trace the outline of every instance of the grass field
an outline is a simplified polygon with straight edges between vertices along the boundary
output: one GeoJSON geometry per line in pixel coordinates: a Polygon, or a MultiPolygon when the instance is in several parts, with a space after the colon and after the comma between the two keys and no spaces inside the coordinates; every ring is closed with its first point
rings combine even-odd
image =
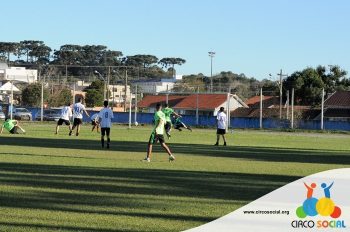
{"type": "Polygon", "coordinates": [[[350,135],[245,131],[236,131],[228,136],[228,147],[214,147],[215,137],[214,130],[199,129],[191,133],[186,131],[180,132],[174,131],[172,139],[168,143],[177,158],[176,162],[169,163],[166,156],[157,144],[151,164],[140,162],[145,156],[146,145],[150,132],[150,127],[139,127],[130,130],[121,126],[115,126],[112,131],[112,150],[100,150],[99,134],[89,132],[90,126],[84,126],[79,137],[67,137],[67,128],[62,127],[58,137],[53,134],[54,124],[24,124],[27,135],[0,135],[0,231],[100,231],[104,232],[119,231],[180,231],[203,224],[224,215],[277,188],[306,175],[325,170],[350,166],[350,135]]]}

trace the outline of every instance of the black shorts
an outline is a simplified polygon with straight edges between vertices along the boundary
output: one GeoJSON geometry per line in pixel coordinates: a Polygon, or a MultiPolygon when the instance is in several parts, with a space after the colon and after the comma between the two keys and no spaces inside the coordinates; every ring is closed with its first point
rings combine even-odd
{"type": "Polygon", "coordinates": [[[17,128],[18,130],[17,126],[14,126],[9,132],[12,134],[18,134],[17,128]]]}
{"type": "Polygon", "coordinates": [[[177,129],[181,129],[179,128],[184,127],[184,124],[181,122],[177,122],[179,123],[174,124],[174,128],[177,129]]]}
{"type": "Polygon", "coordinates": [[[91,123],[92,126],[97,126],[99,124],[94,120],[92,120],[91,123]]]}
{"type": "Polygon", "coordinates": [[[82,123],[82,119],[80,118],[74,118],[73,125],[76,126],[83,124],[82,123]]]}
{"type": "Polygon", "coordinates": [[[70,125],[70,121],[68,120],[67,120],[60,118],[57,123],[58,126],[59,124],[59,126],[63,124],[64,122],[65,124],[66,125],[70,125]]]}
{"type": "Polygon", "coordinates": [[[171,130],[171,126],[172,126],[171,122],[168,122],[168,120],[165,124],[164,129],[165,127],[166,132],[169,132],[171,130]]]}
{"type": "Polygon", "coordinates": [[[103,136],[108,135],[106,136],[110,136],[110,128],[101,128],[101,135],[103,136]]]}
{"type": "Polygon", "coordinates": [[[217,132],[218,135],[222,135],[226,134],[226,129],[219,129],[218,127],[217,132]]]}
{"type": "Polygon", "coordinates": [[[158,140],[160,144],[165,143],[164,136],[159,134],[157,134],[154,132],[153,132],[150,137],[149,142],[149,144],[152,144],[157,143],[158,140]]]}

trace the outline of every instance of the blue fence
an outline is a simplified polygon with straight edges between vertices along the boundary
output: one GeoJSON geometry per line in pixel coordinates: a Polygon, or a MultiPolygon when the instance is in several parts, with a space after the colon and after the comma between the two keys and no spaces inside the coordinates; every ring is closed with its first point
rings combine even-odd
{"type": "MultiPolygon", "coordinates": [[[[259,118],[231,118],[231,128],[246,128],[259,129],[259,118]]],[[[271,129],[280,128],[285,129],[290,128],[290,120],[282,120],[269,118],[267,119],[263,119],[263,128],[267,129],[271,129]]],[[[324,120],[324,129],[329,130],[337,130],[350,131],[350,122],[338,121],[330,121],[324,120]]],[[[294,127],[295,128],[311,130],[320,130],[321,126],[319,120],[297,120],[294,127]]],[[[215,126],[216,122],[215,117],[211,116],[207,116],[201,115],[198,119],[198,125],[211,127],[215,126]]],[[[137,122],[140,124],[151,124],[153,119],[153,113],[137,113],[137,122]]],[[[118,123],[129,123],[129,112],[115,112],[113,122],[118,123]]],[[[196,126],[196,119],[195,115],[183,115],[182,120],[186,125],[192,126],[196,126]]],[[[40,112],[40,109],[36,108],[27,108],[31,111],[34,120],[36,113],[40,112]]],[[[88,111],[90,115],[98,112],[95,111],[88,111]]],[[[84,121],[87,122],[91,120],[84,116],[84,121]]],[[[132,123],[134,123],[134,113],[132,113],[132,123]]]]}

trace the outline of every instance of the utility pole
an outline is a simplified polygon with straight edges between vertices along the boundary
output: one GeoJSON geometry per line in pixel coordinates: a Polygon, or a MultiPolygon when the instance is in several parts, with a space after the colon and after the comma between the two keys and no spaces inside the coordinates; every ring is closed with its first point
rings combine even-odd
{"type": "Polygon", "coordinates": [[[199,125],[199,87],[197,87],[196,102],[196,125],[199,125]]]}
{"type": "Polygon", "coordinates": [[[294,127],[294,87],[292,90],[291,108],[292,106],[291,111],[291,129],[295,128],[294,127]]]}
{"type": "Polygon", "coordinates": [[[279,74],[277,74],[279,77],[279,87],[280,97],[279,95],[280,99],[279,112],[279,117],[281,121],[282,117],[282,103],[283,101],[282,99],[283,95],[282,97],[283,85],[283,77],[287,77],[287,75],[285,74],[283,74],[282,69],[281,69],[279,74]]]}
{"type": "Polygon", "coordinates": [[[216,53],[212,51],[208,52],[208,53],[211,60],[211,71],[210,86],[210,91],[212,94],[213,90],[213,58],[214,58],[216,53]]]}
{"type": "Polygon", "coordinates": [[[289,90],[287,90],[287,97],[286,108],[287,106],[286,111],[286,118],[288,121],[289,117],[289,90]]]}
{"type": "Polygon", "coordinates": [[[321,108],[321,130],[325,129],[324,128],[324,87],[322,90],[322,94],[321,99],[322,97],[321,108]]]}
{"type": "Polygon", "coordinates": [[[112,67],[108,66],[108,70],[107,81],[107,91],[106,89],[107,93],[107,100],[109,103],[109,97],[110,99],[109,92],[109,86],[110,82],[111,68],[112,67]]]}
{"type": "Polygon", "coordinates": [[[260,92],[260,109],[259,122],[259,126],[261,130],[263,127],[263,119],[262,121],[263,115],[263,110],[262,112],[263,104],[263,90],[261,87],[260,92]]]}
{"type": "Polygon", "coordinates": [[[137,87],[137,83],[135,86],[135,105],[134,120],[136,126],[137,124],[137,109],[138,111],[137,104],[137,93],[138,95],[137,91],[138,93],[137,87]]]}
{"type": "Polygon", "coordinates": [[[124,103],[124,112],[126,112],[126,108],[127,98],[127,83],[128,79],[127,81],[128,78],[127,73],[127,69],[125,69],[125,89],[124,94],[125,92],[124,103]]]}

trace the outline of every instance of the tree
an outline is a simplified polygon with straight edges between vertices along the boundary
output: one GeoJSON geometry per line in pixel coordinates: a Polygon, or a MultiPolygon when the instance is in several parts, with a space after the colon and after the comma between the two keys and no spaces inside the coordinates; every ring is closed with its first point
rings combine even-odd
{"type": "Polygon", "coordinates": [[[89,107],[101,106],[103,101],[103,95],[100,91],[93,89],[88,89],[86,92],[85,99],[86,105],[89,107]]]}
{"type": "Polygon", "coordinates": [[[5,58],[6,56],[7,61],[10,62],[10,55],[13,54],[17,54],[18,49],[19,47],[19,43],[13,42],[0,42],[0,55],[5,58]]]}
{"type": "Polygon", "coordinates": [[[159,61],[159,65],[160,64],[165,68],[172,67],[172,76],[175,76],[175,70],[174,66],[177,65],[181,65],[187,62],[185,61],[187,60],[185,60],[181,58],[172,58],[166,57],[168,58],[163,58],[159,61]]]}
{"type": "MultiPolygon", "coordinates": [[[[22,104],[26,106],[37,107],[41,106],[41,89],[42,87],[40,83],[33,83],[35,84],[30,84],[22,90],[22,104]]],[[[49,92],[45,87],[44,89],[44,101],[47,101],[49,93],[49,92]]]]}
{"type": "Polygon", "coordinates": [[[101,106],[102,106],[103,102],[104,84],[104,82],[99,80],[95,80],[97,81],[93,81],[87,88],[85,88],[86,93],[85,100],[88,107],[101,106]]]}
{"type": "Polygon", "coordinates": [[[35,62],[34,58],[39,58],[38,55],[43,56],[43,51],[45,51],[44,54],[46,54],[51,52],[51,48],[45,45],[43,41],[33,40],[23,40],[25,41],[20,41],[19,46],[18,52],[17,54],[19,59],[22,55],[25,55],[26,57],[26,62],[35,62]],[[40,48],[42,50],[39,52],[40,48]],[[37,52],[36,49],[39,49],[37,52]]]}
{"type": "Polygon", "coordinates": [[[319,70],[309,67],[301,71],[294,72],[291,76],[284,80],[283,84],[283,88],[287,90],[295,89],[295,98],[297,103],[303,105],[309,105],[313,106],[321,104],[321,96],[322,90],[325,86],[323,81],[320,75],[319,70]]]}
{"type": "Polygon", "coordinates": [[[48,101],[50,106],[52,107],[56,107],[63,106],[67,105],[67,104],[72,102],[72,94],[70,89],[68,88],[64,88],[51,95],[48,101]]]}

